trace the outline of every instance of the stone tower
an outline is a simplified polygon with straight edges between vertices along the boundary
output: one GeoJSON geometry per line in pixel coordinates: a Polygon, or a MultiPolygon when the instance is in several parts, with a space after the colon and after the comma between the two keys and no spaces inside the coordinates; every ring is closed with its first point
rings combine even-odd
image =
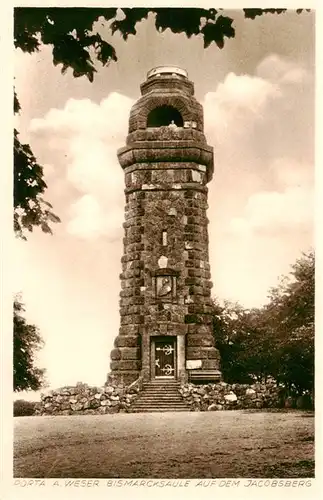
{"type": "Polygon", "coordinates": [[[212,329],[212,307],[207,223],[207,184],[213,177],[213,148],[207,145],[203,130],[203,109],[194,96],[194,86],[184,69],[162,66],[148,72],[147,79],[141,86],[142,97],[135,103],[130,112],[129,129],[125,147],[118,150],[118,158],[125,175],[125,192],[124,253],[122,259],[120,306],[121,325],[111,355],[111,377],[121,383],[128,384],[137,379],[140,375],[147,381],[155,378],[208,381],[219,380],[221,376],[219,353],[215,347],[212,329]]]}

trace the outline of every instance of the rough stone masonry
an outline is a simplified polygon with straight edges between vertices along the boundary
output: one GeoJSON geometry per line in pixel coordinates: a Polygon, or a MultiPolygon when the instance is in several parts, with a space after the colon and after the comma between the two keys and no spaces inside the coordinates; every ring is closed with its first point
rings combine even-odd
{"type": "Polygon", "coordinates": [[[121,324],[111,355],[111,372],[108,378],[124,384],[132,383],[141,375],[146,381],[157,378],[172,378],[184,382],[195,377],[205,381],[220,379],[220,356],[214,345],[212,322],[211,278],[208,247],[207,184],[213,177],[213,148],[207,145],[203,129],[203,109],[194,96],[194,84],[188,79],[186,71],[179,68],[166,66],[152,69],[141,87],[141,96],[131,109],[126,146],[118,150],[118,158],[125,175],[125,212],[120,301],[120,312],[121,324]]]}

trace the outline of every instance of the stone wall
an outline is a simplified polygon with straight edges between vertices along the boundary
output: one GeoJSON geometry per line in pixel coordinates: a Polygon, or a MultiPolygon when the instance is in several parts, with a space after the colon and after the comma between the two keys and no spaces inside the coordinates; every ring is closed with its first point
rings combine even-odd
{"type": "MultiPolygon", "coordinates": [[[[222,382],[215,384],[200,385],[186,384],[181,386],[180,391],[191,411],[213,411],[247,409],[286,408],[313,409],[313,399],[309,396],[300,396],[293,398],[284,396],[281,389],[277,386],[275,381],[271,380],[266,383],[256,383],[251,385],[243,384],[229,384],[222,382]]],[[[43,394],[39,403],[35,403],[35,415],[68,415],[107,414],[131,411],[131,406],[140,393],[141,387],[139,382],[129,388],[119,385],[106,385],[102,387],[91,387],[86,384],[80,384],[65,387],[43,394]]]]}
{"type": "Polygon", "coordinates": [[[93,387],[81,383],[74,386],[67,386],[41,395],[41,402],[36,404],[35,415],[70,415],[93,414],[106,414],[122,412],[126,412],[132,403],[136,398],[140,390],[139,386],[128,388],[121,386],[106,385],[103,387],[93,387]]]}
{"type": "Polygon", "coordinates": [[[186,384],[181,387],[180,391],[185,401],[190,407],[192,411],[212,411],[242,409],[253,409],[276,408],[281,406],[280,390],[277,386],[275,381],[270,381],[265,384],[257,383],[251,385],[245,384],[229,384],[222,382],[215,384],[200,385],[186,384]]]}

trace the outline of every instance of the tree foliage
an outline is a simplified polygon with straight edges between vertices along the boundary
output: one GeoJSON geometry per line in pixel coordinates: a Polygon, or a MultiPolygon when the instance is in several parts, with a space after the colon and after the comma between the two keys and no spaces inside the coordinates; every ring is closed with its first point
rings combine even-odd
{"type": "Polygon", "coordinates": [[[25,310],[20,298],[16,296],[14,303],[14,325],[13,338],[14,378],[13,382],[14,386],[14,391],[31,390],[38,390],[44,385],[44,370],[35,367],[35,353],[42,347],[43,342],[36,327],[27,323],[23,315],[25,310]]]}
{"type": "Polygon", "coordinates": [[[26,239],[25,234],[25,230],[32,231],[34,226],[40,226],[42,230],[47,233],[53,233],[49,224],[51,222],[55,223],[60,222],[59,217],[52,212],[52,206],[49,202],[45,201],[42,195],[47,187],[43,177],[43,169],[37,162],[28,144],[21,144],[18,132],[15,128],[14,133],[14,230],[17,236],[26,239]]]}
{"type": "Polygon", "coordinates": [[[301,256],[292,267],[291,278],[283,282],[276,288],[271,291],[269,304],[265,307],[263,313],[269,328],[273,333],[275,341],[273,354],[276,363],[275,370],[276,379],[284,384],[290,389],[294,388],[298,391],[311,389],[314,385],[314,334],[315,312],[315,253],[311,251],[301,256]]]}
{"type": "MultiPolygon", "coordinates": [[[[162,32],[169,28],[174,34],[183,33],[188,37],[202,35],[205,49],[213,42],[220,48],[224,47],[225,38],[231,38],[235,36],[235,30],[232,25],[233,19],[221,9],[185,8],[76,8],[40,8],[20,7],[15,9],[14,26],[14,35],[15,47],[29,53],[39,50],[42,44],[52,46],[53,65],[62,64],[63,73],[68,68],[72,68],[74,77],[86,75],[92,82],[96,70],[95,65],[96,59],[104,65],[117,60],[117,55],[113,46],[101,38],[98,29],[97,20],[106,23],[112,34],[119,33],[126,41],[130,35],[136,36],[136,26],[150,14],[154,16],[156,30],[162,32]]],[[[288,9],[243,9],[245,19],[254,19],[262,14],[273,13],[279,14],[284,12],[288,9]]],[[[297,13],[301,13],[303,9],[298,9],[297,13]]]]}
{"type": "MultiPolygon", "coordinates": [[[[42,195],[47,187],[43,177],[43,168],[39,165],[28,144],[22,144],[19,139],[19,133],[15,128],[14,133],[14,231],[19,238],[26,239],[25,230],[32,231],[34,226],[40,226],[43,231],[47,233],[52,233],[49,223],[55,223],[60,222],[59,217],[52,212],[52,206],[49,202],[45,201],[42,195]]],[[[14,112],[18,114],[20,107],[16,94],[14,94],[14,112]]]]}
{"type": "Polygon", "coordinates": [[[253,379],[265,379],[269,376],[273,377],[284,387],[289,391],[301,394],[307,391],[313,391],[314,383],[314,314],[315,292],[315,259],[314,252],[310,251],[297,260],[293,266],[289,277],[282,279],[280,285],[270,291],[269,303],[261,308],[257,309],[246,310],[238,304],[225,303],[224,308],[215,303],[214,330],[216,343],[221,355],[223,376],[229,382],[249,382],[253,379]]]}
{"type": "Polygon", "coordinates": [[[263,323],[263,319],[261,315],[261,311],[257,309],[247,310],[237,303],[231,303],[226,301],[224,307],[220,308],[217,305],[217,313],[214,319],[214,327],[216,343],[220,351],[222,364],[222,370],[224,379],[230,383],[250,383],[255,379],[266,379],[270,374],[270,365],[267,353],[268,353],[270,339],[266,335],[266,327],[263,323]]]}

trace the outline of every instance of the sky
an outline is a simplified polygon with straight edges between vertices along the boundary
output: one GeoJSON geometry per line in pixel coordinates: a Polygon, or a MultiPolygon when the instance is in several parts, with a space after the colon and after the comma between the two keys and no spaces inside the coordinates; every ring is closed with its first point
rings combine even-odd
{"type": "Polygon", "coordinates": [[[49,184],[45,199],[51,202],[62,223],[54,225],[52,236],[34,230],[26,242],[16,240],[14,250],[15,268],[14,289],[23,293],[27,320],[39,327],[45,346],[39,354],[38,365],[46,368],[49,386],[55,388],[81,381],[97,385],[104,384],[109,368],[109,354],[119,327],[119,300],[123,229],[124,189],[123,173],[116,156],[117,149],[125,144],[130,108],[140,95],[140,86],[150,69],[158,65],[177,65],[187,70],[190,80],[194,82],[196,98],[204,105],[205,132],[208,143],[214,147],[215,174],[209,186],[209,244],[214,297],[238,302],[246,307],[258,307],[266,302],[269,289],[277,284],[279,276],[289,274],[292,263],[313,245],[314,165],[314,13],[269,15],[246,21],[240,11],[232,12],[237,37],[226,42],[222,51],[213,44],[204,50],[202,38],[156,32],[152,17],[138,25],[137,35],[124,42],[119,35],[112,36],[106,26],[99,26],[100,32],[116,49],[118,61],[105,68],[100,66],[92,84],[86,78],[74,79],[70,72],[64,75],[52,63],[50,49],[44,48],[37,54],[30,55],[15,51],[15,86],[22,109],[16,124],[21,134],[21,140],[29,143],[38,160],[44,167],[45,180],[49,184]]]}

